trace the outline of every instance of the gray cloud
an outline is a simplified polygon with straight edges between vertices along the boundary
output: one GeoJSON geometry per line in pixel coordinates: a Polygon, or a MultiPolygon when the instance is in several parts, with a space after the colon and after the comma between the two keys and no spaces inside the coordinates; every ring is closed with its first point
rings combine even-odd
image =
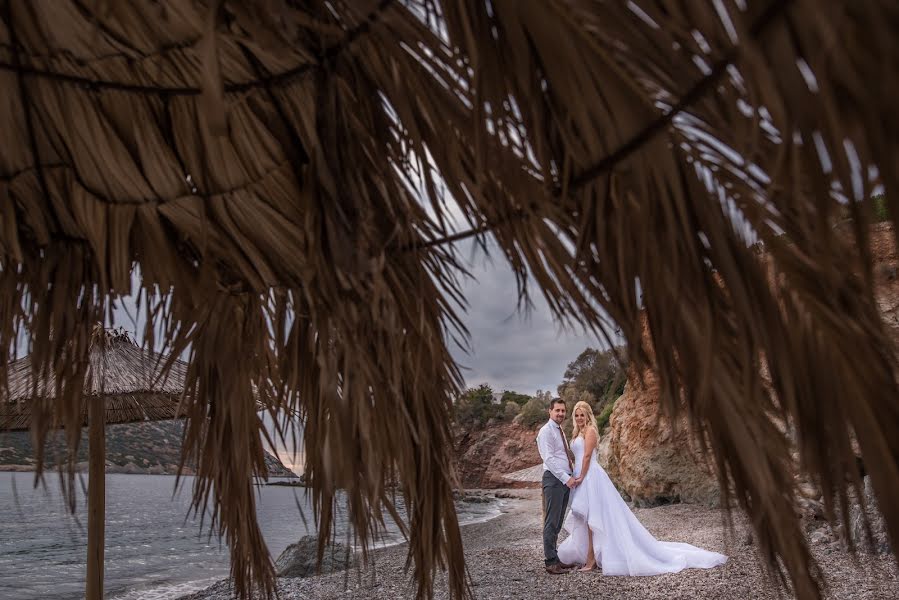
{"type": "Polygon", "coordinates": [[[575,359],[584,348],[605,346],[597,337],[580,331],[566,330],[553,321],[548,305],[535,286],[528,287],[534,305],[525,313],[517,310],[517,291],[515,277],[505,260],[499,256],[488,262],[480,252],[468,265],[474,279],[465,281],[463,288],[469,306],[463,319],[470,333],[470,348],[468,352],[456,347],[451,348],[454,359],[463,367],[463,375],[469,388],[487,382],[495,391],[510,390],[531,394],[539,389],[555,391],[569,362],[575,359]]]}
{"type": "MultiPolygon", "coordinates": [[[[462,349],[451,343],[451,353],[461,368],[467,386],[472,387],[487,382],[495,391],[510,390],[531,394],[539,389],[555,391],[567,366],[584,348],[605,346],[596,336],[579,331],[566,330],[552,319],[547,303],[536,287],[531,285],[529,290],[533,304],[528,311],[519,311],[515,276],[502,256],[496,252],[488,259],[481,250],[471,251],[470,246],[462,250],[462,256],[468,257],[467,266],[473,277],[463,282],[463,291],[469,307],[461,315],[470,335],[469,348],[462,349]]],[[[144,315],[136,310],[135,297],[125,296],[115,311],[115,322],[133,333],[142,332],[145,322],[144,315]]],[[[135,273],[133,284],[135,290],[140,283],[135,273]]]]}

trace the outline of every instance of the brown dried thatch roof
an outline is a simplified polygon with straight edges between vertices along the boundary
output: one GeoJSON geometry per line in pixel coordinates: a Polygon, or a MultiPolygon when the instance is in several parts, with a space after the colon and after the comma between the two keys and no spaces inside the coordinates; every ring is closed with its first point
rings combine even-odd
{"type": "MultiPolygon", "coordinates": [[[[297,411],[305,422],[306,471],[320,523],[321,549],[329,536],[337,488],[346,490],[357,536],[368,547],[383,511],[394,506],[384,481],[399,479],[411,520],[409,554],[420,596],[431,594],[434,568],[446,567],[452,597],[469,594],[453,504],[449,400],[463,384],[446,344],[465,333],[457,312],[461,297],[457,251],[449,242],[488,234],[520,278],[523,300],[531,277],[558,318],[604,333],[617,324],[635,364],[647,365],[639,313],[645,308],[668,411],[683,388],[692,421],[704,431],[732,498],[752,516],[760,551],[803,599],[818,596],[820,577],[795,518],[789,446],[771,416],[794,423],[803,464],[845,511],[847,487],[858,484],[851,440],[857,439],[894,541],[899,540],[899,413],[894,354],[874,302],[861,200],[882,184],[894,215],[899,215],[899,126],[893,104],[899,88],[899,4],[889,0],[666,2],[379,0],[102,2],[90,0],[3,1],[0,25],[0,346],[11,350],[22,328],[34,339],[33,364],[54,375],[64,392],[34,420],[38,437],[52,421],[78,422],[91,328],[120,294],[140,293],[149,339],[161,327],[166,353],[192,352],[186,377],[187,453],[198,461],[195,507],[209,506],[230,547],[235,587],[242,596],[253,582],[270,595],[275,577],[253,514],[252,476],[265,470],[253,389],[274,417],[297,411]],[[772,290],[748,242],[764,240],[782,284],[772,290]],[[856,226],[850,238],[836,235],[829,224],[848,205],[856,226]],[[467,229],[459,233],[447,215],[450,194],[467,229]],[[771,367],[772,388],[765,388],[758,372],[761,355],[771,367]],[[131,289],[130,272],[139,266],[140,289],[131,289]]],[[[279,435],[290,435],[290,422],[281,419],[279,435]]]]}
{"type": "MultiPolygon", "coordinates": [[[[81,411],[81,425],[87,425],[88,397],[104,396],[106,424],[153,420],[171,419],[183,415],[177,410],[183,392],[187,365],[181,360],[172,360],[171,366],[167,357],[139,347],[124,332],[107,331],[97,333],[103,336],[102,341],[96,338],[91,348],[81,411]]],[[[52,403],[56,396],[55,389],[48,378],[40,379],[29,356],[10,362],[7,369],[8,390],[0,390],[0,430],[27,430],[31,425],[32,404],[36,402],[52,403]]]]}

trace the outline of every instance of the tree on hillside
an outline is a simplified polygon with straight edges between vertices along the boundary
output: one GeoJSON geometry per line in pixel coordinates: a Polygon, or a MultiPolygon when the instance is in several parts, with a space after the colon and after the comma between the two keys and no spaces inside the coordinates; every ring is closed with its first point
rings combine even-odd
{"type": "Polygon", "coordinates": [[[528,401],[521,409],[520,413],[514,418],[516,422],[528,428],[533,428],[540,424],[545,423],[548,419],[548,406],[549,400],[544,401],[543,396],[536,396],[528,401]]]}
{"type": "Polygon", "coordinates": [[[574,405],[580,401],[586,402],[595,408],[597,401],[591,392],[577,388],[575,385],[569,385],[565,386],[561,385],[559,386],[560,396],[565,402],[569,410],[573,410],[574,405]]]}
{"type": "Polygon", "coordinates": [[[541,402],[544,406],[548,408],[549,404],[553,397],[552,391],[547,390],[545,391],[538,389],[534,397],[541,402]]]}
{"type": "Polygon", "coordinates": [[[520,407],[527,403],[532,397],[528,395],[518,393],[514,391],[504,390],[501,400],[501,403],[505,404],[509,402],[513,402],[520,407]]]}
{"type": "Polygon", "coordinates": [[[559,395],[568,402],[583,399],[595,405],[595,409],[601,409],[622,394],[626,378],[626,372],[621,367],[611,349],[603,351],[588,347],[573,361],[568,364],[561,383],[558,388],[559,395]],[[593,400],[582,396],[584,391],[588,393],[593,400]]]}
{"type": "Polygon", "coordinates": [[[461,425],[484,425],[489,419],[499,416],[505,416],[503,403],[493,404],[493,390],[487,383],[483,383],[476,387],[468,389],[460,396],[455,408],[455,422],[461,425]]]}
{"type": "MultiPolygon", "coordinates": [[[[467,389],[455,402],[454,422],[459,425],[478,428],[485,425],[492,419],[507,421],[515,419],[526,405],[536,398],[510,390],[505,390],[495,404],[493,389],[487,384],[482,382],[479,386],[467,389]]],[[[551,392],[538,391],[535,406],[547,406],[552,396],[551,392]]],[[[539,410],[545,414],[545,407],[539,410]]]]}

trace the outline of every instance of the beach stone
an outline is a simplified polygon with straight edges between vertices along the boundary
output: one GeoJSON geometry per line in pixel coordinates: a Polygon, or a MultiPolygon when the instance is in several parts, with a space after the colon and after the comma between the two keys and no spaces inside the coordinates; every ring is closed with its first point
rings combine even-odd
{"type": "MultiPolygon", "coordinates": [[[[313,536],[305,536],[296,543],[289,546],[284,550],[275,562],[275,569],[278,577],[308,577],[319,573],[319,566],[317,562],[317,538],[313,536]]],[[[320,567],[320,573],[327,573],[345,570],[356,565],[356,555],[344,545],[339,543],[334,543],[326,548],[320,567]]]]}
{"type": "Polygon", "coordinates": [[[819,544],[832,542],[833,538],[829,531],[822,528],[815,531],[811,534],[810,539],[811,544],[819,544]]]}
{"type": "Polygon", "coordinates": [[[495,497],[491,495],[490,496],[482,494],[466,493],[462,496],[461,501],[465,503],[482,504],[488,504],[495,501],[495,497]]]}
{"type": "Polygon", "coordinates": [[[798,500],[798,506],[800,514],[805,521],[813,522],[826,520],[823,499],[815,499],[800,497],[798,500]]]}

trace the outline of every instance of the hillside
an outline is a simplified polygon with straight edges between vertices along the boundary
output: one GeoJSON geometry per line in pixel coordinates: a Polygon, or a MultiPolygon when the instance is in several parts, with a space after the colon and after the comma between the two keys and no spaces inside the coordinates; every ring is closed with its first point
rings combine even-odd
{"type": "Polygon", "coordinates": [[[530,429],[516,423],[496,423],[482,428],[455,428],[455,447],[456,467],[461,486],[465,488],[498,488],[537,487],[538,483],[520,482],[511,482],[501,476],[542,463],[536,444],[536,436],[538,428],[530,429]]]}
{"type": "MultiPolygon", "coordinates": [[[[176,474],[180,458],[183,424],[181,420],[110,425],[106,427],[107,473],[176,474]]],[[[29,432],[0,433],[0,470],[33,470],[35,461],[34,450],[29,432]]],[[[48,437],[47,454],[48,466],[53,467],[66,447],[61,435],[48,437]]],[[[266,463],[271,477],[297,477],[294,473],[285,467],[278,458],[266,451],[266,463]]],[[[87,464],[87,431],[85,427],[82,431],[78,462],[87,464]]],[[[192,466],[185,466],[184,474],[194,473],[192,466]]]]}

